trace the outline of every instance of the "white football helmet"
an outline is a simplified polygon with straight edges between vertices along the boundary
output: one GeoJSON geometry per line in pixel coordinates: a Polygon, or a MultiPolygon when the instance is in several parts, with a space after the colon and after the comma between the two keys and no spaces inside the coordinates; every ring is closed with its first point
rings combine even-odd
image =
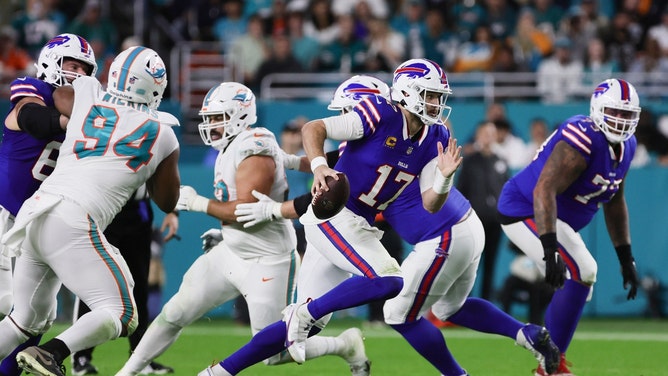
{"type": "Polygon", "coordinates": [[[203,122],[198,125],[200,135],[205,145],[209,145],[218,150],[224,150],[236,135],[257,122],[256,109],[256,99],[252,91],[247,87],[242,84],[234,82],[224,82],[209,90],[203,101],[199,115],[203,117],[203,122]],[[225,119],[221,121],[216,121],[212,118],[216,115],[224,115],[225,119]],[[220,127],[224,127],[221,135],[220,127]]]}
{"type": "Polygon", "coordinates": [[[167,85],[167,74],[165,65],[162,59],[154,50],[141,46],[134,46],[125,50],[116,56],[110,67],[108,77],[107,92],[115,96],[131,102],[147,104],[149,108],[154,109],[158,108],[167,85]]]}
{"type": "Polygon", "coordinates": [[[65,33],[58,35],[45,44],[41,50],[35,67],[37,68],[36,77],[56,87],[67,85],[72,81],[82,75],[62,69],[64,58],[70,58],[79,61],[89,66],[88,75],[95,76],[97,69],[97,65],[94,53],[92,48],[86,40],[78,35],[65,33]]]}
{"type": "Polygon", "coordinates": [[[355,75],[339,85],[334,94],[333,98],[328,106],[328,110],[339,111],[345,113],[350,112],[357,104],[361,100],[367,96],[378,95],[390,100],[390,89],[388,85],[376,77],[365,75],[355,75]]]}
{"type": "Polygon", "coordinates": [[[391,92],[392,99],[400,104],[410,112],[416,115],[427,125],[433,125],[440,119],[444,110],[448,110],[443,119],[444,123],[449,116],[451,109],[446,103],[448,95],[453,94],[449,86],[446,74],[438,64],[428,59],[411,59],[401,64],[396,70],[395,69],[391,92]],[[427,92],[431,92],[441,94],[439,104],[433,106],[437,108],[437,113],[430,114],[427,107],[426,100],[426,96],[427,92]]]}
{"type": "Polygon", "coordinates": [[[596,125],[604,134],[609,142],[614,143],[622,142],[630,138],[634,133],[639,120],[641,109],[637,92],[633,85],[622,79],[607,79],[598,85],[593,92],[590,103],[590,116],[596,125]],[[613,113],[606,113],[606,109],[618,110],[613,113]]]}

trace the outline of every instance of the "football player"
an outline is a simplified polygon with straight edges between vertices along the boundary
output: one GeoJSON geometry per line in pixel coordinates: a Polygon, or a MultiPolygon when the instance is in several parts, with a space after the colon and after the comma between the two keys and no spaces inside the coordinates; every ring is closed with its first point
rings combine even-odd
{"type": "MultiPolygon", "coordinates": [[[[551,371],[555,370],[559,362],[559,351],[551,341],[547,330],[537,325],[521,323],[486,300],[467,297],[473,287],[485,237],[480,228],[480,221],[469,203],[455,187],[451,188],[449,196],[442,209],[434,214],[428,213],[417,200],[411,199],[420,187],[416,180],[383,212],[385,218],[397,231],[404,240],[416,246],[401,265],[404,281],[404,287],[398,296],[385,302],[385,322],[402,334],[415,349],[444,375],[461,375],[466,374],[450,353],[443,338],[441,331],[423,317],[430,308],[442,320],[449,320],[455,324],[483,332],[507,336],[531,351],[544,366],[551,371]],[[407,226],[406,223],[419,223],[419,226],[407,226]]],[[[310,194],[285,203],[277,203],[264,195],[256,194],[260,201],[250,204],[241,204],[237,206],[238,219],[252,225],[273,219],[262,214],[271,213],[276,216],[287,215],[291,218],[304,214],[308,205],[310,194]]],[[[361,98],[357,95],[345,95],[346,91],[353,92],[350,79],[339,86],[328,109],[352,109],[361,98]]],[[[369,87],[364,97],[377,87],[372,78],[352,81],[369,87]]],[[[354,93],[365,93],[362,89],[354,88],[354,93]]]]}
{"type": "MultiPolygon", "coordinates": [[[[132,333],[137,325],[136,306],[132,295],[133,279],[123,258],[104,236],[103,231],[136,189],[145,183],[152,198],[161,210],[171,213],[178,200],[180,180],[178,170],[179,144],[169,124],[175,117],[156,111],[168,82],[164,63],[154,50],[138,46],[122,51],[111,64],[106,92],[94,77],[79,77],[69,86],[61,86],[53,92],[55,107],[70,120],[66,125],[66,134],[53,172],[21,207],[12,228],[2,237],[2,242],[13,255],[18,255],[15,271],[14,309],[0,324],[0,357],[4,358],[12,349],[32,336],[46,332],[55,304],[55,297],[62,283],[92,309],[67,329],[42,345],[29,347],[17,354],[18,365],[29,373],[45,376],[64,376],[63,360],[72,353],[132,333]]],[[[55,124],[45,123],[29,132],[36,134],[53,132],[55,124]]]]}
{"type": "Polygon", "coordinates": [[[350,113],[308,122],[302,130],[305,150],[314,174],[313,192],[326,186],[326,176],[336,176],[337,170],[345,173],[350,181],[351,194],[345,208],[331,219],[318,220],[310,207],[300,220],[304,225],[308,243],[298,284],[298,303],[286,309],[284,319],[269,326],[258,334],[244,347],[220,363],[201,371],[200,375],[234,375],[253,364],[286,348],[298,363],[304,362],[307,345],[306,339],[324,327],[334,311],[362,305],[374,300],[394,297],[400,292],[403,284],[400,267],[382,246],[379,231],[371,226],[376,214],[384,210],[419,175],[422,191],[411,198],[418,201],[430,212],[437,212],[445,201],[452,183],[452,176],[461,163],[460,149],[445,127],[433,125],[439,121],[444,110],[451,111],[445,102],[451,92],[444,71],[434,62],[424,59],[412,59],[403,63],[395,70],[391,95],[396,104],[378,95],[365,97],[350,113]],[[334,169],[328,167],[323,148],[326,138],[348,141],[334,169]]]}
{"type": "MultiPolygon", "coordinates": [[[[117,376],[137,375],[147,364],[165,351],[178,337],[182,329],[212,309],[242,294],[247,302],[253,336],[272,322],[282,319],[281,309],[295,300],[296,277],[300,262],[296,249],[296,237],[291,220],[283,219],[266,223],[251,229],[246,228],[235,219],[234,211],[237,204],[256,200],[251,193],[254,189],[280,202],[287,194],[288,186],[285,174],[283,158],[274,135],[265,128],[252,126],[257,122],[255,96],[249,88],[237,82],[224,82],[210,89],[203,101],[200,113],[204,121],[198,126],[204,143],[218,150],[215,166],[213,186],[216,199],[209,199],[199,195],[192,187],[182,186],[177,209],[205,213],[220,220],[223,225],[219,233],[222,240],[197,259],[185,274],[179,290],[165,305],[117,376]]],[[[352,327],[337,337],[312,338],[309,342],[308,359],[330,354],[342,356],[353,369],[366,367],[367,360],[360,330],[352,327]]],[[[266,356],[266,364],[274,365],[293,361],[287,351],[266,356]]]]}
{"type": "MultiPolygon", "coordinates": [[[[592,220],[601,205],[609,234],[620,262],[624,289],[629,288],[627,299],[635,299],[639,283],[634,258],[632,254],[627,205],[624,196],[624,179],[629,169],[637,144],[634,134],[641,112],[638,94],[629,82],[619,79],[609,79],[602,82],[595,88],[591,97],[589,115],[576,115],[565,120],[538,150],[532,162],[504,185],[498,204],[502,227],[508,238],[533,260],[545,273],[545,281],[556,289],[545,315],[545,324],[561,353],[561,362],[555,375],[570,375],[565,355],[596,279],[597,264],[578,232],[592,220]]],[[[540,365],[535,374],[540,376],[548,374],[540,365]]]]}
{"type": "MultiPolygon", "coordinates": [[[[11,228],[15,217],[24,201],[30,197],[54,168],[59,149],[65,135],[60,126],[68,120],[55,109],[52,94],[57,87],[68,85],[79,76],[94,76],[97,70],[97,66],[93,50],[84,38],[73,34],[62,34],[53,38],[41,49],[36,65],[36,77],[19,77],[10,84],[10,110],[4,122],[3,137],[0,147],[0,237],[11,228]],[[48,124],[50,129],[36,137],[24,131],[35,128],[44,123],[48,124]]],[[[2,252],[2,246],[0,243],[0,319],[8,314],[13,306],[12,289],[13,289],[11,259],[2,252]]],[[[7,376],[18,376],[22,372],[18,369],[14,354],[5,358],[0,366],[0,374],[7,376]]],[[[25,347],[38,344],[41,336],[31,336],[15,353],[25,347]]],[[[54,321],[56,310],[48,321],[54,321]]]]}

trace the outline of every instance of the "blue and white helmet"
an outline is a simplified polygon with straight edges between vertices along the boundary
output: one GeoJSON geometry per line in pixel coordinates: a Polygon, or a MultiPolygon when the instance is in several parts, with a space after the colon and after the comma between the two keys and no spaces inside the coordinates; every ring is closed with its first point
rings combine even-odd
{"type": "Polygon", "coordinates": [[[67,85],[72,81],[82,75],[62,69],[64,59],[68,58],[76,60],[89,66],[88,73],[89,76],[95,76],[97,69],[97,64],[93,50],[89,43],[83,38],[77,35],[64,33],[56,36],[44,45],[41,51],[35,66],[37,68],[36,77],[56,87],[67,85]]]}
{"type": "Polygon", "coordinates": [[[328,110],[339,111],[345,113],[350,112],[357,104],[361,100],[367,96],[378,95],[390,100],[390,89],[388,85],[376,77],[365,75],[355,75],[339,85],[334,94],[333,98],[328,106],[328,110]]]}
{"type": "Polygon", "coordinates": [[[614,143],[622,142],[630,138],[634,133],[639,120],[641,109],[637,92],[633,85],[622,79],[607,79],[599,84],[594,90],[590,103],[590,116],[599,129],[603,132],[609,142],[614,143]],[[606,108],[616,110],[616,114],[612,114],[606,113],[606,108]]]}
{"type": "Polygon", "coordinates": [[[199,131],[204,144],[209,145],[218,150],[224,150],[232,140],[235,137],[245,129],[256,123],[257,119],[256,112],[256,99],[254,94],[249,88],[242,84],[234,82],[224,82],[209,90],[203,101],[199,115],[203,117],[203,122],[198,125],[199,131]],[[224,115],[224,120],[214,122],[213,115],[224,115]],[[217,128],[224,127],[222,134],[217,128]]]}
{"type": "Polygon", "coordinates": [[[160,103],[167,85],[167,74],[165,64],[158,54],[154,50],[141,46],[133,46],[120,53],[111,64],[108,77],[107,92],[115,96],[131,102],[147,104],[150,109],[157,109],[160,103]]]}
{"type": "Polygon", "coordinates": [[[407,110],[416,115],[427,125],[433,125],[440,119],[444,110],[448,110],[443,119],[444,123],[449,116],[451,109],[446,103],[448,95],[452,94],[446,75],[442,68],[436,63],[427,59],[410,59],[399,66],[394,73],[391,93],[392,99],[400,104],[407,110]],[[432,106],[436,108],[437,112],[431,111],[431,115],[426,105],[426,96],[427,92],[431,92],[441,94],[439,104],[432,106]]]}

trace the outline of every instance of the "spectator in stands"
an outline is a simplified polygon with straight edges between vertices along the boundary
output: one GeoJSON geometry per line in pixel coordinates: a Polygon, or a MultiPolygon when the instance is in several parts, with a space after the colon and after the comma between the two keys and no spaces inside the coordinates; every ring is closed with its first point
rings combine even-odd
{"type": "Polygon", "coordinates": [[[637,29],[630,14],[624,12],[620,12],[615,14],[612,20],[611,25],[603,36],[603,40],[609,49],[610,56],[620,64],[620,71],[627,71],[634,60],[636,49],[639,43],[639,39],[635,30],[637,29]]]}
{"type": "Polygon", "coordinates": [[[530,121],[529,130],[529,142],[526,144],[524,165],[528,165],[532,161],[535,156],[537,151],[545,141],[548,137],[550,132],[548,126],[547,122],[544,118],[540,117],[536,117],[530,121]]]}
{"type": "Polygon", "coordinates": [[[263,16],[264,24],[263,28],[266,35],[270,36],[280,34],[284,35],[287,34],[288,23],[287,0],[274,0],[269,15],[263,16]]]}
{"type": "Polygon", "coordinates": [[[337,18],[337,28],[339,31],[337,38],[330,43],[324,45],[316,61],[316,70],[323,72],[335,72],[348,73],[361,72],[365,70],[367,47],[363,42],[354,37],[354,21],[352,15],[342,15],[337,18]]]}
{"type": "MultiPolygon", "coordinates": [[[[420,44],[421,48],[424,52],[424,58],[434,61],[444,67],[451,67],[456,55],[454,51],[459,43],[456,35],[447,29],[443,13],[438,9],[431,8],[427,10],[424,17],[425,29],[425,33],[421,35],[420,44]]],[[[409,52],[414,48],[411,45],[409,52]]],[[[411,55],[410,57],[417,57],[411,55]]]]}
{"type": "Polygon", "coordinates": [[[608,78],[613,76],[613,74],[619,72],[619,65],[616,60],[610,58],[606,46],[600,38],[589,39],[587,51],[584,62],[584,73],[583,84],[586,90],[591,91],[599,83],[608,78]]]}
{"type": "Polygon", "coordinates": [[[33,60],[37,60],[39,54],[42,48],[49,40],[63,31],[67,21],[65,16],[54,7],[55,0],[25,0],[25,11],[18,13],[12,20],[12,27],[18,32],[18,45],[29,53],[33,60]]]}
{"type": "Polygon", "coordinates": [[[561,104],[574,97],[580,91],[584,69],[582,62],[571,57],[571,51],[572,43],[567,37],[559,37],[554,44],[554,52],[552,56],[544,60],[539,64],[537,72],[537,91],[542,95],[542,100],[546,103],[556,103],[561,104]]]}
{"type": "MultiPolygon", "coordinates": [[[[417,40],[426,32],[425,13],[425,8],[422,0],[409,0],[401,2],[401,5],[397,12],[391,17],[390,22],[391,27],[398,32],[406,36],[410,41],[417,40]]],[[[421,46],[409,46],[409,56],[414,58],[424,56],[416,51],[412,51],[412,49],[421,46]]]]}
{"type": "Polygon", "coordinates": [[[668,7],[667,5],[661,14],[661,21],[660,23],[649,28],[647,35],[647,37],[655,39],[658,43],[664,56],[668,56],[668,7]]]}
{"type": "Polygon", "coordinates": [[[463,41],[468,41],[473,37],[476,26],[482,22],[485,15],[485,8],[478,2],[462,1],[464,2],[458,2],[454,5],[452,13],[453,13],[452,19],[457,25],[458,40],[463,41]]]}
{"type": "Polygon", "coordinates": [[[236,39],[246,33],[248,20],[243,16],[243,10],[244,4],[242,0],[228,0],[223,3],[223,7],[224,15],[216,20],[212,28],[213,36],[221,43],[223,53],[229,53],[236,39]]]}
{"type": "Polygon", "coordinates": [[[267,58],[263,61],[257,70],[253,87],[251,89],[259,94],[262,80],[268,75],[274,73],[302,73],[304,70],[299,61],[293,56],[289,37],[282,34],[275,34],[270,41],[271,51],[267,58]]]}
{"type": "Polygon", "coordinates": [[[315,39],[322,45],[326,45],[334,42],[339,34],[337,19],[334,15],[328,0],[312,0],[308,9],[309,9],[308,17],[304,25],[305,36],[306,35],[315,39]]]}
{"type": "Polygon", "coordinates": [[[315,61],[320,52],[320,46],[317,40],[304,34],[304,14],[303,10],[296,8],[291,8],[289,3],[288,8],[288,35],[292,48],[292,53],[306,71],[313,71],[315,68],[315,61]]]}
{"type": "Polygon", "coordinates": [[[485,235],[485,243],[482,254],[481,273],[482,281],[481,298],[488,300],[494,299],[494,273],[502,232],[496,207],[499,195],[504,184],[509,178],[509,168],[505,161],[493,152],[493,146],[497,141],[497,128],[493,122],[483,121],[478,126],[475,133],[474,150],[471,154],[466,155],[458,173],[457,188],[470,201],[471,205],[481,220],[485,235]]]}
{"type": "Polygon", "coordinates": [[[454,62],[451,69],[455,73],[480,72],[484,72],[489,70],[491,66],[495,48],[495,42],[493,41],[489,26],[485,24],[481,24],[476,27],[474,32],[474,36],[471,41],[460,44],[456,51],[454,62]]]}
{"type": "MultiPolygon", "coordinates": [[[[515,58],[513,47],[508,43],[501,43],[497,48],[494,56],[492,60],[492,64],[490,70],[493,72],[505,72],[509,73],[518,72],[522,71],[515,58]]],[[[510,85],[504,82],[503,86],[508,86],[510,85]]]]}
{"type": "Polygon", "coordinates": [[[504,40],[510,36],[515,27],[517,18],[517,12],[515,8],[514,3],[506,0],[484,0],[485,8],[486,11],[482,22],[488,24],[492,35],[492,39],[498,41],[504,40]]]}
{"type": "Polygon", "coordinates": [[[515,57],[522,70],[535,72],[540,62],[552,52],[552,38],[550,34],[537,27],[534,11],[528,8],[523,8],[520,12],[517,24],[512,34],[508,40],[513,49],[515,57]]]}
{"type": "Polygon", "coordinates": [[[262,20],[258,14],[249,17],[247,27],[247,33],[237,38],[233,43],[230,53],[233,64],[234,76],[247,85],[251,85],[255,82],[257,70],[265,59],[269,51],[263,30],[262,20]]]}
{"type": "Polygon", "coordinates": [[[117,55],[119,45],[118,36],[118,32],[112,20],[107,16],[102,14],[102,10],[100,0],[87,0],[83,8],[79,14],[66,28],[67,32],[81,36],[91,43],[95,41],[100,45],[97,47],[103,50],[94,50],[96,57],[100,58],[109,55],[117,55]]]}
{"type": "MultiPolygon", "coordinates": [[[[631,63],[628,69],[629,74],[638,74],[638,76],[632,76],[631,79],[638,84],[643,83],[649,87],[662,87],[668,84],[668,56],[663,54],[658,41],[652,37],[648,37],[645,41],[645,48],[637,52],[635,57],[631,63]]],[[[660,93],[665,96],[665,93],[660,93]]]]}
{"type": "Polygon", "coordinates": [[[0,32],[0,97],[8,97],[9,92],[9,88],[8,84],[17,77],[24,76],[33,76],[36,72],[34,65],[34,61],[26,51],[17,46],[17,32],[9,25],[1,27],[0,32]]]}
{"type": "Polygon", "coordinates": [[[364,3],[367,8],[371,12],[371,16],[388,19],[391,15],[387,0],[332,0],[332,10],[335,16],[355,13],[357,8],[360,4],[364,3]]]}
{"type": "Polygon", "coordinates": [[[365,66],[367,71],[374,72],[380,71],[391,72],[405,59],[406,44],[406,40],[405,36],[391,28],[387,20],[383,18],[372,16],[367,25],[369,29],[367,59],[365,66]]]}
{"type": "Polygon", "coordinates": [[[493,121],[493,122],[496,127],[496,132],[497,138],[496,143],[492,145],[492,149],[496,155],[506,162],[509,168],[516,170],[525,166],[526,144],[522,139],[514,134],[510,121],[504,118],[500,118],[493,121]]]}
{"type": "Polygon", "coordinates": [[[553,0],[535,0],[529,5],[533,11],[536,27],[553,38],[559,29],[564,13],[563,9],[557,5],[555,5],[553,0]]]}

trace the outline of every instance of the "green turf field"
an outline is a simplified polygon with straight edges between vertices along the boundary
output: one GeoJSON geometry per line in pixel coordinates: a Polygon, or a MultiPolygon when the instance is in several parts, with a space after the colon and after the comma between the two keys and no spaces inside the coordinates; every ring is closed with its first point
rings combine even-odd
{"type": "MultiPolygon", "coordinates": [[[[601,320],[582,320],[568,354],[568,358],[573,364],[570,370],[579,376],[663,376],[668,375],[668,320],[601,320]]],[[[530,352],[517,346],[508,338],[479,333],[463,328],[446,328],[444,332],[449,347],[462,366],[473,376],[511,376],[532,375],[531,370],[537,366],[530,352]]],[[[187,375],[194,376],[207,365],[224,357],[245,343],[249,338],[249,328],[235,325],[232,321],[200,321],[184,330],[177,342],[160,357],[159,361],[176,369],[175,376],[187,375]]],[[[437,371],[424,360],[392,329],[364,329],[367,354],[372,362],[372,376],[403,376],[438,375],[437,371]]],[[[302,365],[291,364],[269,367],[258,364],[241,373],[243,375],[315,375],[322,376],[350,374],[344,361],[337,357],[325,357],[310,361],[302,365]]],[[[101,376],[112,375],[119,370],[127,357],[128,347],[127,339],[122,338],[103,345],[96,349],[93,362],[98,368],[101,376]]],[[[362,327],[361,322],[341,319],[331,322],[325,331],[326,335],[335,335],[350,326],[362,327]]],[[[64,329],[64,325],[56,325],[49,334],[55,334],[64,329]]]]}

